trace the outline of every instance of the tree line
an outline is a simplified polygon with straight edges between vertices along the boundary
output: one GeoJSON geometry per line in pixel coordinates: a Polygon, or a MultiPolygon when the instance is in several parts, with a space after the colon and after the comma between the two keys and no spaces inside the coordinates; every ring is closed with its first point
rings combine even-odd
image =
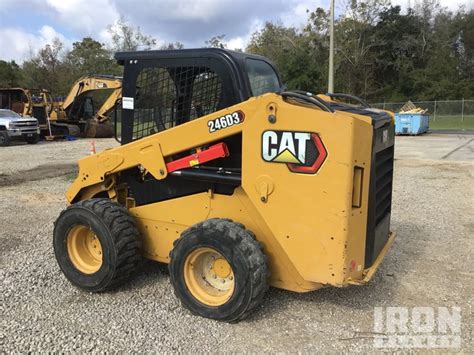
{"type": "MultiPolygon", "coordinates": [[[[461,9],[453,12],[441,7],[436,0],[423,0],[405,12],[398,6],[391,6],[389,1],[379,0],[353,1],[347,2],[341,16],[335,20],[335,91],[358,95],[372,102],[393,101],[474,98],[474,11],[461,9]]],[[[329,44],[329,12],[319,8],[309,14],[306,26],[302,30],[273,23],[267,23],[264,28],[253,35],[247,48],[249,52],[257,53],[272,58],[279,68],[286,84],[291,88],[323,92],[327,90],[329,44]]]]}
{"type": "MultiPolygon", "coordinates": [[[[404,11],[398,6],[392,6],[389,0],[348,0],[340,10],[341,14],[335,21],[335,91],[358,95],[372,102],[413,100],[474,99],[474,11],[461,8],[453,12],[440,6],[438,0],[422,0],[415,2],[414,6],[404,11]]],[[[180,43],[168,43],[157,48],[156,39],[141,32],[140,28],[130,26],[123,17],[114,27],[110,26],[112,45],[108,47],[92,38],[85,38],[73,44],[71,50],[64,50],[64,46],[58,39],[41,49],[37,54],[20,65],[13,62],[0,61],[0,86],[43,87],[58,95],[64,95],[79,76],[91,74],[104,74],[121,75],[121,69],[113,59],[113,51],[148,49],[180,49],[185,47],[180,43]]],[[[262,55],[274,60],[288,89],[301,89],[316,92],[325,92],[327,88],[329,45],[329,13],[324,9],[318,8],[313,11],[307,11],[307,22],[300,28],[285,26],[281,23],[267,22],[262,29],[254,32],[244,51],[262,55]]],[[[225,35],[217,35],[205,42],[202,46],[226,48],[225,35]]]]}

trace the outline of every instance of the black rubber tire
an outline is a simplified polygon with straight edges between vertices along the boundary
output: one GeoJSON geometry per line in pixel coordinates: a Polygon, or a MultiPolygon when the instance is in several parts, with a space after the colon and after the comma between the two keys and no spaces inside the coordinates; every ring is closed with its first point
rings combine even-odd
{"type": "Polygon", "coordinates": [[[3,131],[0,131],[0,146],[9,146],[10,144],[10,137],[9,137],[7,132],[3,131]]]}
{"type": "Polygon", "coordinates": [[[79,288],[92,292],[100,292],[114,288],[124,283],[137,269],[141,262],[141,244],[139,232],[133,219],[126,208],[106,198],[95,198],[89,200],[85,200],[71,205],[61,213],[55,223],[53,244],[56,258],[61,269],[69,281],[79,288]],[[67,237],[70,230],[75,225],[88,225],[97,236],[102,246],[102,264],[99,270],[92,274],[85,274],[78,270],[70,260],[67,248],[67,237]]]}
{"type": "Polygon", "coordinates": [[[174,247],[171,252],[169,265],[170,279],[176,295],[181,301],[183,305],[193,313],[201,316],[221,321],[234,322],[244,319],[262,302],[264,295],[268,288],[268,278],[269,274],[266,255],[264,254],[262,245],[255,239],[255,235],[241,224],[224,219],[210,219],[193,226],[182,233],[180,238],[174,242],[174,247]],[[235,281],[234,293],[225,304],[215,307],[206,305],[200,302],[189,292],[184,279],[184,264],[189,253],[200,247],[209,247],[215,249],[225,257],[230,264],[234,273],[235,281]]]}
{"type": "Polygon", "coordinates": [[[38,143],[40,139],[38,134],[34,134],[33,137],[29,137],[25,138],[25,141],[29,144],[36,144],[38,143]]]}

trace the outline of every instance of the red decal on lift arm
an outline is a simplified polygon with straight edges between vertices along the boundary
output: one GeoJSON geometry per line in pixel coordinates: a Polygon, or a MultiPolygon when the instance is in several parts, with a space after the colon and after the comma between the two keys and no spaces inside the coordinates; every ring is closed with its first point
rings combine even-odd
{"type": "Polygon", "coordinates": [[[183,169],[211,161],[219,158],[223,158],[229,156],[228,148],[225,143],[219,143],[212,146],[207,149],[173,161],[166,164],[167,170],[169,174],[174,171],[183,169]]]}

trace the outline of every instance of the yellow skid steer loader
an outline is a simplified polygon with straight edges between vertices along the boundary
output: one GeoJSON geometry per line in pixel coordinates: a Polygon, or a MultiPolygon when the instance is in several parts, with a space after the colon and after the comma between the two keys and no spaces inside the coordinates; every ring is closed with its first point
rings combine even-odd
{"type": "Polygon", "coordinates": [[[337,95],[313,95],[305,92],[283,91],[280,76],[270,61],[263,57],[219,49],[200,49],[117,53],[116,58],[124,67],[121,108],[115,108],[115,135],[122,145],[79,160],[79,174],[65,195],[70,204],[57,219],[54,230],[54,249],[59,266],[71,283],[87,291],[99,292],[118,286],[135,272],[143,257],[169,265],[170,277],[176,296],[195,314],[224,321],[237,321],[244,318],[260,304],[269,286],[300,292],[312,291],[328,285],[339,287],[368,283],[395,238],[390,229],[394,142],[394,120],[392,114],[360,104],[348,104],[337,95]]]}

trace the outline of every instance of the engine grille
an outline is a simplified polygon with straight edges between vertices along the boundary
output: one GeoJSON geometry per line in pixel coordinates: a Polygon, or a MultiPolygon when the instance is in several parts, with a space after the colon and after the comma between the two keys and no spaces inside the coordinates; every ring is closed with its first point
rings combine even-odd
{"type": "Polygon", "coordinates": [[[35,120],[24,120],[20,121],[15,121],[12,125],[11,123],[10,128],[14,129],[18,129],[23,133],[37,133],[38,125],[37,121],[35,120]]]}
{"type": "Polygon", "coordinates": [[[379,127],[374,129],[371,176],[369,190],[369,200],[366,242],[365,267],[371,266],[376,259],[389,237],[393,181],[394,139],[395,135],[394,124],[379,127]]]}
{"type": "Polygon", "coordinates": [[[392,146],[377,153],[376,152],[375,183],[376,192],[375,197],[375,224],[377,225],[382,221],[385,216],[391,212],[392,188],[393,166],[394,146],[392,146]]]}
{"type": "Polygon", "coordinates": [[[36,128],[38,125],[39,124],[35,121],[30,120],[30,121],[25,120],[23,121],[19,121],[13,122],[12,126],[15,128],[19,129],[24,128],[36,128]]]}

